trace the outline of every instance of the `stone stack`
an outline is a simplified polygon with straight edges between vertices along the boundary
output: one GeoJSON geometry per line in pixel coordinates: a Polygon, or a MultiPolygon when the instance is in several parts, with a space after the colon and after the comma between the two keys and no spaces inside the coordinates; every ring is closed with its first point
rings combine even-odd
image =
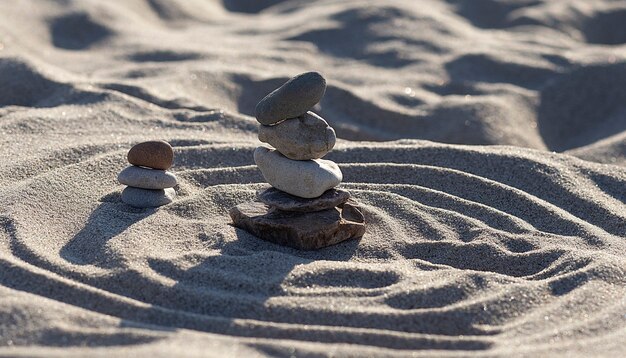
{"type": "Polygon", "coordinates": [[[172,188],[177,185],[177,180],[175,175],[167,170],[172,166],[174,157],[173,149],[170,144],[164,141],[146,141],[138,144],[132,147],[128,153],[127,158],[131,165],[120,172],[118,176],[118,181],[127,186],[122,192],[121,197],[122,201],[131,206],[140,208],[157,207],[171,203],[176,195],[176,191],[172,188]]]}
{"type": "Polygon", "coordinates": [[[294,77],[261,100],[256,107],[256,118],[260,123],[259,140],[270,145],[258,147],[254,153],[254,160],[266,181],[273,187],[257,193],[257,200],[239,205],[229,211],[235,225],[264,240],[300,249],[315,249],[335,244],[348,239],[362,236],[365,231],[364,218],[356,203],[345,190],[335,189],[343,179],[341,170],[333,161],[321,159],[335,146],[336,136],[334,131],[325,120],[309,110],[325,95],[326,80],[318,72],[309,72],[294,77]]]}

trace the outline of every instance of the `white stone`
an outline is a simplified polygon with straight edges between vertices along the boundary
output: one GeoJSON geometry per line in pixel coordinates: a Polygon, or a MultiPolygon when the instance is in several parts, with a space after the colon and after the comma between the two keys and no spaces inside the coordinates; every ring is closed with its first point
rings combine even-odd
{"type": "Polygon", "coordinates": [[[264,147],[258,147],[254,153],[254,159],[262,174],[266,181],[275,188],[292,195],[304,198],[315,198],[320,196],[327,190],[338,186],[342,180],[342,172],[336,163],[328,160],[318,159],[302,161],[290,160],[275,150],[264,147]]]}

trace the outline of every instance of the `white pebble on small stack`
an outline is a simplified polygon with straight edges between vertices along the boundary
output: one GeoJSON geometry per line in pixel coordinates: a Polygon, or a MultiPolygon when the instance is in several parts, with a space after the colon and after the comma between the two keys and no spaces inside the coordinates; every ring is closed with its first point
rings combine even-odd
{"type": "Polygon", "coordinates": [[[157,207],[171,203],[176,195],[174,188],[177,184],[177,180],[175,175],[167,170],[172,166],[174,157],[173,149],[170,144],[164,141],[146,141],[138,144],[132,147],[128,153],[127,158],[131,165],[120,172],[118,176],[118,181],[127,186],[122,192],[121,198],[123,202],[131,206],[141,208],[157,207]]]}
{"type": "Polygon", "coordinates": [[[348,239],[362,236],[365,231],[364,219],[356,203],[345,190],[333,189],[341,183],[343,176],[339,166],[332,161],[320,159],[333,149],[336,141],[336,133],[323,118],[309,110],[322,99],[326,89],[326,80],[318,72],[307,72],[293,78],[261,100],[256,107],[256,117],[259,122],[259,140],[270,145],[258,147],[254,153],[254,160],[266,181],[273,187],[257,194],[257,201],[240,205],[231,209],[230,213],[235,225],[265,240],[301,249],[315,249],[335,244],[348,239]]]}

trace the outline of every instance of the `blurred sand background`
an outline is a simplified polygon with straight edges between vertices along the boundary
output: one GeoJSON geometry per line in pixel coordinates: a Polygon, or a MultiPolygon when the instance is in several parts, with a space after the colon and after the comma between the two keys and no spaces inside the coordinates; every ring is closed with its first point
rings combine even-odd
{"type": "Polygon", "coordinates": [[[118,0],[0,1],[0,356],[523,356],[620,356],[626,350],[626,1],[542,0],[355,1],[351,0],[118,0]],[[316,111],[335,128],[340,139],[328,158],[341,164],[345,187],[363,204],[369,230],[363,238],[309,253],[269,244],[229,225],[228,208],[251,198],[264,182],[251,157],[258,143],[254,106],[263,96],[295,74],[312,70],[323,72],[330,86],[316,111]],[[175,202],[159,209],[134,209],[121,203],[117,173],[126,166],[125,153],[134,143],[161,138],[173,144],[179,196],[175,202]]]}

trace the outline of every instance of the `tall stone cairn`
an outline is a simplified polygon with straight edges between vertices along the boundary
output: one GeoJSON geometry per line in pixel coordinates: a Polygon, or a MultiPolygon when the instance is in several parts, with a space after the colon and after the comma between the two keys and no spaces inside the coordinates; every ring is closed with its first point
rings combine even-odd
{"type": "Polygon", "coordinates": [[[360,238],[365,232],[365,221],[357,203],[350,196],[349,192],[336,188],[343,179],[342,172],[336,163],[321,158],[331,151],[336,141],[335,132],[323,118],[309,110],[322,99],[326,89],[326,80],[318,72],[307,72],[294,77],[262,99],[256,106],[256,117],[259,122],[259,140],[270,145],[258,147],[254,153],[254,160],[265,179],[272,187],[258,192],[255,201],[244,203],[232,208],[229,213],[235,225],[264,240],[302,250],[311,250],[333,245],[352,238],[360,238]]]}

